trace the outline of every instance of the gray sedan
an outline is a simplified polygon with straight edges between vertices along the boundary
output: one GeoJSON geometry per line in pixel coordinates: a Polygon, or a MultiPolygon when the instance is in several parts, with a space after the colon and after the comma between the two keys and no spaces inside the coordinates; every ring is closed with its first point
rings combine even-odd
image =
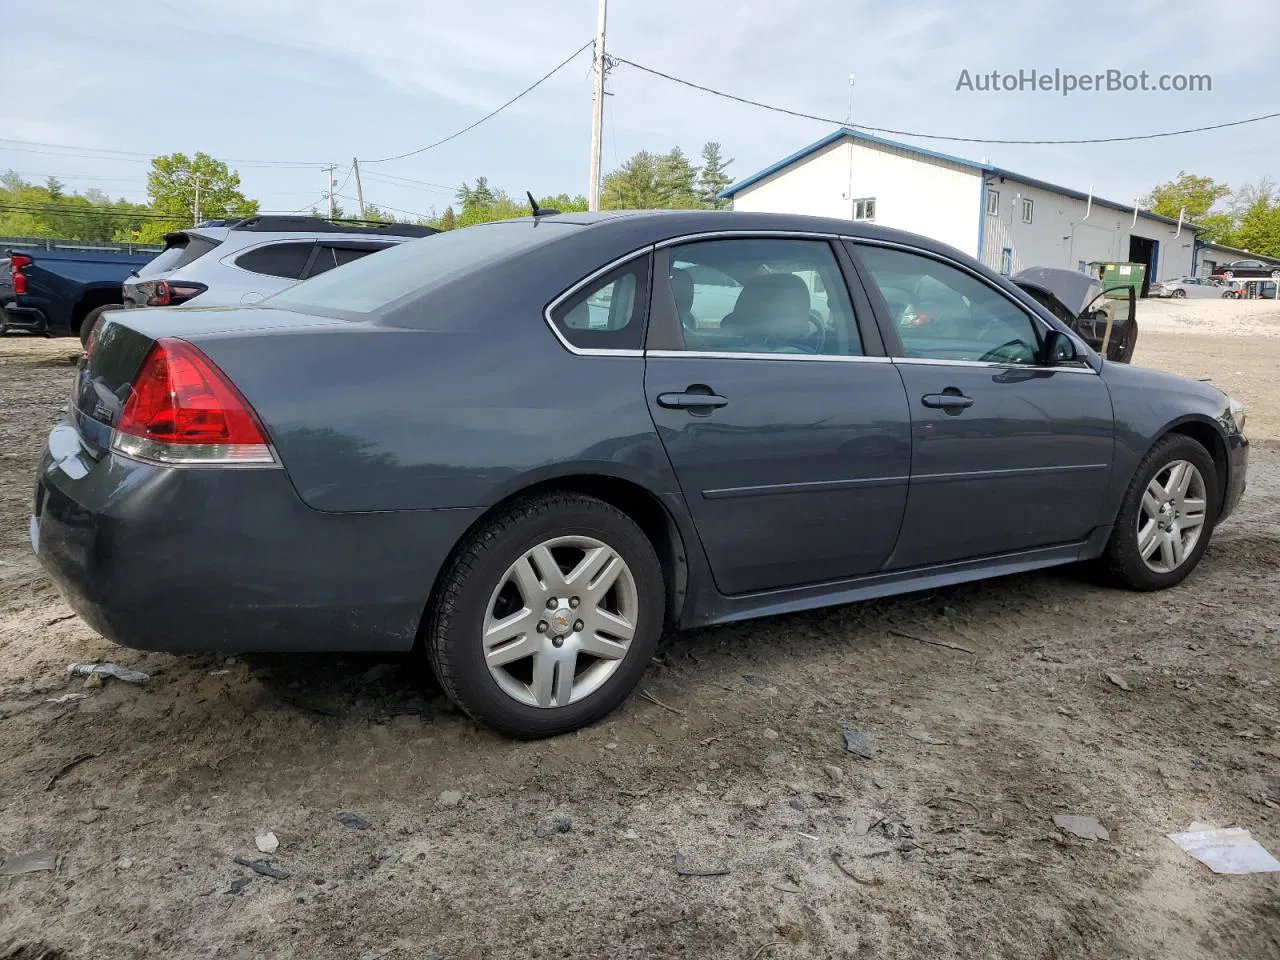
{"type": "Polygon", "coordinates": [[[1151,284],[1148,295],[1152,297],[1193,298],[1221,298],[1226,288],[1224,284],[1208,278],[1194,277],[1184,277],[1151,284]]]}
{"type": "Polygon", "coordinates": [[[1245,489],[1244,408],[1212,385],[1105,361],[1019,288],[959,251],[918,236],[865,224],[782,215],[691,211],[552,215],[451,231],[334,269],[251,308],[115,312],[88,345],[67,419],[53,428],[38,474],[30,540],[73,607],[100,634],[127,646],[178,651],[419,650],[447,693],[471,716],[507,734],[529,738],[566,732],[604,717],[638,685],[663,630],[725,623],[1084,561],[1098,563],[1117,584],[1144,591],[1174,586],[1190,573],[1245,489]]]}

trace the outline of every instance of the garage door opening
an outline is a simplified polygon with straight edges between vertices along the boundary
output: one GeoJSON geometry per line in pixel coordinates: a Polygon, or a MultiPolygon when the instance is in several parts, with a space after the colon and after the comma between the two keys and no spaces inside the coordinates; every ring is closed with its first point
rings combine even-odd
{"type": "Polygon", "coordinates": [[[1159,242],[1148,238],[1130,235],[1129,248],[1129,262],[1145,264],[1147,268],[1139,296],[1144,297],[1148,296],[1150,285],[1156,277],[1158,250],[1159,242]]]}

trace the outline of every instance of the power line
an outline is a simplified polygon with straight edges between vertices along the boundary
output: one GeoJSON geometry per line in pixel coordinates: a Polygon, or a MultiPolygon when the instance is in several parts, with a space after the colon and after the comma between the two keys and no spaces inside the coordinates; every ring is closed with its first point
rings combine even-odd
{"type": "Polygon", "coordinates": [[[138,183],[141,177],[137,176],[114,177],[78,174],[53,174],[41,172],[13,170],[18,176],[51,178],[62,180],[79,180],[125,182],[138,183]]]}
{"type": "MultiPolygon", "coordinates": [[[[423,213],[404,209],[376,202],[372,200],[366,200],[367,206],[371,206],[381,210],[388,210],[423,219],[428,219],[428,215],[423,213]]],[[[357,198],[342,194],[334,194],[337,196],[354,202],[358,202],[357,198]]]]}
{"type": "Polygon", "coordinates": [[[411,184],[436,187],[448,190],[454,190],[457,188],[452,186],[438,183],[405,177],[388,173],[384,171],[373,171],[371,175],[375,175],[382,178],[394,181],[398,181],[411,184]]]}
{"type": "Polygon", "coordinates": [[[382,185],[418,190],[430,193],[452,196],[456,193],[457,188],[446,187],[442,185],[433,185],[397,182],[384,179],[372,171],[366,173],[362,171],[362,175],[372,181],[382,185]]]}
{"type": "Polygon", "coordinates": [[[471,130],[495,116],[536,88],[567,65],[586,49],[592,46],[593,41],[588,41],[544,75],[510,99],[489,113],[474,122],[450,135],[425,146],[402,154],[370,161],[365,164],[389,162],[402,159],[422,153],[440,146],[471,130]]]}
{"type": "Polygon", "coordinates": [[[1026,139],[963,137],[899,130],[843,121],[769,104],[732,94],[674,76],[620,57],[610,57],[613,61],[684,86],[739,103],[795,117],[883,134],[929,140],[983,144],[1028,145],[1076,145],[1149,140],[1234,127],[1280,117],[1280,111],[1239,120],[1148,134],[1091,138],[1055,139],[1026,139]]]}
{"type": "MultiPolygon", "coordinates": [[[[15,144],[20,146],[0,146],[0,150],[19,152],[39,153],[56,156],[73,156],[85,159],[116,160],[127,162],[147,162],[162,154],[144,152],[30,141],[0,137],[0,145],[15,144]],[[60,151],[79,151],[75,153],[60,152],[52,153],[46,149],[33,149],[29,148],[50,148],[60,151]]],[[[222,162],[239,164],[248,167],[272,167],[305,168],[321,166],[322,162],[280,160],[214,158],[222,162]]]]}

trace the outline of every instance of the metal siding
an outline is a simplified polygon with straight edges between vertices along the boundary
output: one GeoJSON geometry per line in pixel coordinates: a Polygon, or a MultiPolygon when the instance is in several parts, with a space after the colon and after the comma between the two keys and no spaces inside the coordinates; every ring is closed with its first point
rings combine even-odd
{"type": "Polygon", "coordinates": [[[1076,197],[1054,192],[1007,177],[1002,183],[997,178],[991,188],[1000,191],[1000,211],[998,216],[986,216],[983,263],[994,269],[1000,269],[1000,252],[1005,246],[1013,249],[1013,272],[1033,266],[1045,266],[1076,270],[1079,262],[1129,260],[1129,236],[1135,235],[1157,241],[1160,246],[1160,264],[1155,280],[1190,275],[1194,233],[1185,224],[1181,236],[1175,239],[1176,226],[1139,212],[1137,226],[1131,228],[1134,214],[1102,206],[1095,200],[1088,219],[1084,219],[1087,202],[1076,197]],[[1021,201],[1025,197],[1034,201],[1033,224],[1024,224],[1021,219],[1021,201]]]}

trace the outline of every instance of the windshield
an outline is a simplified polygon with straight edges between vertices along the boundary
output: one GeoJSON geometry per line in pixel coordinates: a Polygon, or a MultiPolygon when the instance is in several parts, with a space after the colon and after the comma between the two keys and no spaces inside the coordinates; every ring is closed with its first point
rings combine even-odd
{"type": "Polygon", "coordinates": [[[514,253],[550,241],[577,227],[546,221],[536,223],[526,220],[486,224],[455,230],[408,242],[328,271],[271,297],[266,301],[270,306],[300,311],[333,311],[364,314],[376,311],[436,284],[497,262],[514,253]]]}

